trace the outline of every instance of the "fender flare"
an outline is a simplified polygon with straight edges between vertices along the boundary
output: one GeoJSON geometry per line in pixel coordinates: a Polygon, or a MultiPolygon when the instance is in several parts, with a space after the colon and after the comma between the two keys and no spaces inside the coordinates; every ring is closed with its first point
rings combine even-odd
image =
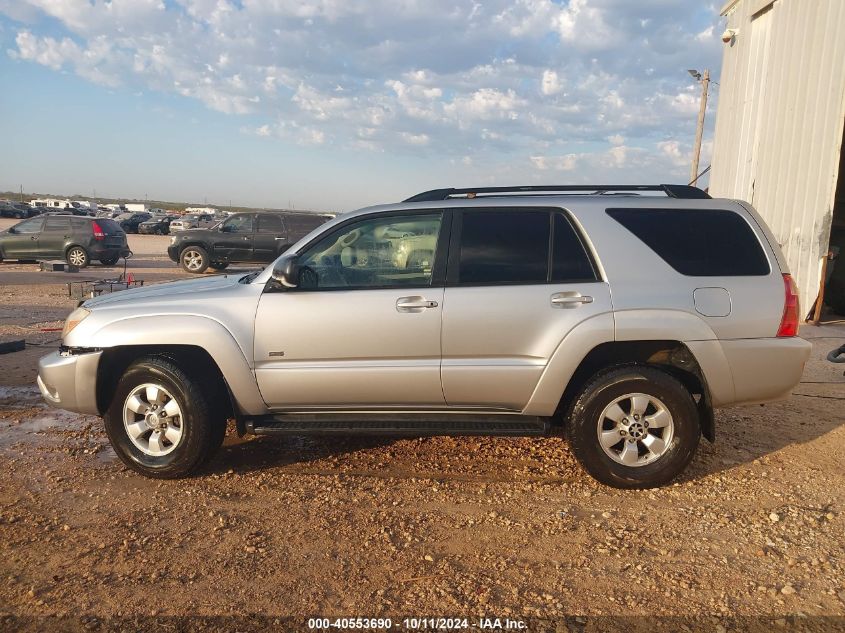
{"type": "Polygon", "coordinates": [[[153,315],[140,317],[129,317],[111,322],[90,335],[100,348],[114,348],[128,346],[140,346],[149,348],[151,353],[155,353],[156,346],[170,345],[199,347],[207,352],[218,366],[241,413],[248,415],[262,415],[268,411],[258,388],[250,361],[228,329],[215,319],[199,315],[153,315]],[[144,327],[137,327],[142,319],[144,327]]]}

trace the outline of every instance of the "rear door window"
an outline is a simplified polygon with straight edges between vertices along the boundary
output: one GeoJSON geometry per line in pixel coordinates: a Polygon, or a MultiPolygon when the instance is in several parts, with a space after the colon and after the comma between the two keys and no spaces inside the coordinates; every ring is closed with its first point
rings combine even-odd
{"type": "Polygon", "coordinates": [[[48,216],[45,222],[44,229],[45,232],[54,232],[69,231],[70,227],[69,217],[60,216],[48,216]]]}
{"type": "Polygon", "coordinates": [[[461,285],[515,283],[542,283],[547,280],[549,267],[549,215],[548,211],[493,210],[489,211],[463,211],[460,237],[458,281],[461,285]]]}
{"type": "Polygon", "coordinates": [[[97,223],[101,228],[105,234],[113,234],[122,233],[123,231],[119,224],[114,221],[110,219],[104,219],[98,218],[97,223]]]}
{"type": "Polygon", "coordinates": [[[730,210],[692,209],[609,208],[606,212],[643,242],[680,274],[691,276],[761,276],[770,274],[770,266],[759,240],[747,222],[738,214],[730,210]]]}
{"type": "Polygon", "coordinates": [[[269,214],[262,214],[257,216],[257,230],[261,233],[274,233],[279,234],[285,232],[282,223],[282,219],[279,215],[269,214]]]}

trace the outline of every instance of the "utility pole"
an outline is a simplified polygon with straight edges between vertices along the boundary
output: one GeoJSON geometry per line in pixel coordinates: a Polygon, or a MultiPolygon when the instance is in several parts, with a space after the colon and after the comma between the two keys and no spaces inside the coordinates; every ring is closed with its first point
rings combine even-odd
{"type": "Polygon", "coordinates": [[[699,173],[699,164],[704,126],[705,117],[710,79],[710,73],[709,69],[705,69],[702,75],[693,71],[689,71],[692,76],[700,81],[702,88],[700,107],[697,122],[697,128],[690,175],[690,184],[696,187],[699,173]]]}

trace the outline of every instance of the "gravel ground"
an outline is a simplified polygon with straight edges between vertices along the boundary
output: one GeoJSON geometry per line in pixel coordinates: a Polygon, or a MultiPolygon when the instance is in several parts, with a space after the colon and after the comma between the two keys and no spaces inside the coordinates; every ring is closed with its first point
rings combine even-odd
{"type": "MultiPolygon", "coordinates": [[[[27,351],[0,356],[0,622],[11,628],[42,628],[46,622],[70,622],[91,630],[104,620],[138,623],[137,618],[196,615],[269,617],[252,628],[240,619],[240,631],[287,625],[301,631],[312,616],[434,616],[536,618],[587,616],[771,617],[764,628],[789,630],[796,616],[841,616],[826,620],[804,619],[839,630],[845,615],[845,440],[842,367],[823,362],[824,353],[845,341],[845,323],[801,329],[815,351],[795,396],[778,404],[718,411],[716,445],[703,442],[691,467],[679,482],[659,490],[622,492],[600,486],[581,470],[560,439],[454,438],[379,440],[228,438],[223,449],[201,476],[174,482],[151,481],[124,469],[109,447],[98,418],[46,409],[33,385],[37,358],[58,342],[55,328],[74,305],[59,274],[38,273],[32,264],[0,264],[0,337],[26,337],[27,351]]],[[[132,237],[136,275],[181,276],[157,247],[168,238],[132,237]]],[[[207,620],[202,628],[229,627],[232,621],[207,620]]]]}

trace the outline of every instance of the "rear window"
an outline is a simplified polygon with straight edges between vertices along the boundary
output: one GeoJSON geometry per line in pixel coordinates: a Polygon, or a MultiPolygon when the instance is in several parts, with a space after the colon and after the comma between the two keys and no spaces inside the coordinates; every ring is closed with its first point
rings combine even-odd
{"type": "Polygon", "coordinates": [[[113,220],[109,219],[99,219],[99,217],[96,221],[101,228],[105,234],[109,234],[122,233],[123,231],[119,224],[113,220]]]}
{"type": "Polygon", "coordinates": [[[759,241],[749,225],[739,214],[729,210],[624,208],[609,208],[606,212],[648,246],[674,269],[681,274],[689,276],[758,276],[770,274],[770,267],[759,241]]]}

